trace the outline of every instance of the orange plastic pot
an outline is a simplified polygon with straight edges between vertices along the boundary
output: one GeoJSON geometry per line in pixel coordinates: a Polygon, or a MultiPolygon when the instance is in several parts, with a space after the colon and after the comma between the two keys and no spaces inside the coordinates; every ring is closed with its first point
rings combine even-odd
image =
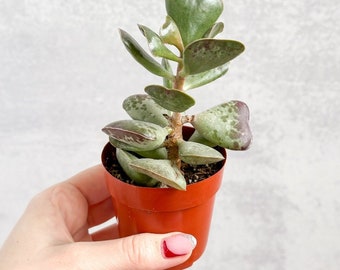
{"type": "MultiPolygon", "coordinates": [[[[135,186],[124,182],[116,178],[107,171],[107,185],[112,197],[118,225],[119,236],[122,237],[146,232],[153,233],[165,233],[177,231],[187,233],[195,236],[197,240],[197,245],[191,256],[185,263],[170,269],[184,269],[192,265],[203,253],[207,244],[216,191],[219,190],[223,176],[223,171],[225,164],[225,160],[222,167],[217,173],[200,182],[188,185],[186,191],[181,191],[171,188],[152,188],[135,186]]],[[[104,148],[102,154],[102,160],[103,164],[107,169],[108,158],[116,149],[108,143],[104,148]]],[[[185,129],[184,133],[192,133],[191,129],[185,129]]],[[[227,157],[224,148],[221,152],[227,157]]]]}

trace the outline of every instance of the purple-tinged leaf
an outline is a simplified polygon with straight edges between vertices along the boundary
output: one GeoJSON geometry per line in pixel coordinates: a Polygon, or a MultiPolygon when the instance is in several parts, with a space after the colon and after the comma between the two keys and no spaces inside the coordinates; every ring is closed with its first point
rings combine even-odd
{"type": "Polygon", "coordinates": [[[130,166],[136,171],[147,175],[163,183],[168,186],[181,190],[186,190],[186,182],[184,177],[181,172],[177,167],[172,164],[170,160],[158,160],[146,158],[142,158],[134,161],[130,163],[130,166]]]}
{"type": "Polygon", "coordinates": [[[105,126],[102,130],[113,139],[125,145],[135,148],[139,149],[141,151],[147,151],[155,149],[160,147],[163,143],[168,133],[166,129],[158,125],[151,123],[142,121],[134,120],[120,120],[122,121],[117,121],[105,126]]]}
{"type": "Polygon", "coordinates": [[[231,40],[204,39],[203,39],[201,39],[192,43],[185,49],[184,54],[184,68],[185,74],[191,75],[207,71],[215,68],[225,64],[232,60],[244,51],[245,48],[243,44],[237,41],[231,40]]]}
{"type": "Polygon", "coordinates": [[[249,124],[249,110],[247,105],[240,101],[229,101],[231,102],[224,103],[196,115],[194,120],[193,125],[200,134],[208,140],[222,147],[234,150],[246,150],[249,146],[252,140],[252,136],[249,124]]]}

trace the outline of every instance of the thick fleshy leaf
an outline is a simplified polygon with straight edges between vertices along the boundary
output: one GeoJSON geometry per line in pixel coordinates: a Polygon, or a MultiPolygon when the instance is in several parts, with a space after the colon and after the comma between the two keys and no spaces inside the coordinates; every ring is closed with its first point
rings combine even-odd
{"type": "Polygon", "coordinates": [[[168,14],[175,22],[181,34],[182,39],[185,46],[193,41],[203,37],[203,36],[211,27],[216,21],[221,14],[223,10],[223,0],[166,0],[166,9],[168,14]]]}
{"type": "Polygon", "coordinates": [[[135,183],[139,185],[146,186],[154,186],[159,182],[146,175],[145,174],[139,173],[132,169],[130,165],[131,162],[138,159],[136,156],[128,152],[118,148],[116,150],[116,156],[119,163],[122,168],[128,177],[135,183]]]}
{"type": "Polygon", "coordinates": [[[227,73],[229,69],[229,63],[225,63],[227,64],[222,65],[210,70],[196,74],[190,75],[187,76],[184,83],[183,88],[185,90],[187,90],[202,86],[211,82],[221,77],[227,73]]]}
{"type": "Polygon", "coordinates": [[[233,59],[243,52],[245,48],[243,44],[237,41],[231,40],[204,39],[203,39],[191,43],[185,50],[184,53],[184,64],[185,74],[194,74],[201,73],[225,64],[233,59]]]}
{"type": "Polygon", "coordinates": [[[244,150],[248,148],[251,142],[252,136],[249,124],[249,110],[247,105],[240,101],[231,101],[214,107],[196,115],[194,120],[192,123],[196,130],[204,137],[208,140],[215,143],[220,146],[226,148],[233,150],[244,150]]]}
{"type": "Polygon", "coordinates": [[[223,22],[219,22],[215,24],[205,33],[204,38],[213,38],[220,33],[223,32],[224,28],[224,26],[223,22]]]}
{"type": "Polygon", "coordinates": [[[206,146],[213,147],[217,146],[217,144],[210,141],[205,138],[200,134],[199,133],[196,129],[193,134],[191,136],[188,141],[193,142],[194,142],[206,145],[206,146]]]}
{"type": "Polygon", "coordinates": [[[112,138],[122,143],[138,149],[141,151],[146,151],[153,150],[160,147],[163,143],[168,133],[166,129],[158,125],[152,123],[136,120],[121,120],[109,124],[102,129],[103,133],[104,132],[112,138]]]}
{"type": "Polygon", "coordinates": [[[132,36],[123,30],[120,30],[120,32],[121,38],[125,46],[129,53],[133,56],[135,60],[139,63],[145,68],[152,73],[159,76],[164,77],[171,79],[173,78],[173,75],[163,68],[161,64],[160,64],[145,51],[132,36]]]}
{"type": "Polygon", "coordinates": [[[150,122],[158,125],[164,127],[168,125],[168,121],[164,115],[169,115],[172,113],[165,109],[156,103],[149,95],[143,94],[137,94],[128,97],[124,100],[123,105],[124,110],[128,113],[131,118],[135,120],[150,122]]]}
{"type": "MultiPolygon", "coordinates": [[[[172,68],[168,60],[164,58],[163,58],[161,63],[164,68],[170,73],[173,74],[172,68]]],[[[174,82],[174,80],[166,78],[163,78],[163,85],[168,88],[173,88],[174,82]]]]}
{"type": "Polygon", "coordinates": [[[149,94],[154,100],[155,102],[164,108],[171,111],[176,112],[183,112],[191,107],[195,104],[195,100],[193,98],[182,91],[177,90],[173,89],[168,89],[162,86],[158,85],[150,85],[145,88],[145,92],[149,94]]]}
{"type": "Polygon", "coordinates": [[[176,166],[172,165],[170,160],[158,160],[146,158],[142,158],[144,159],[139,159],[134,161],[129,164],[136,171],[147,175],[163,183],[168,186],[181,190],[186,190],[186,182],[184,177],[181,172],[176,166]]]}
{"type": "Polygon", "coordinates": [[[214,163],[220,161],[224,159],[223,155],[218,151],[211,147],[198,143],[185,141],[181,141],[179,145],[179,155],[181,160],[189,164],[193,165],[197,165],[214,163]]]}
{"type": "Polygon", "coordinates": [[[128,151],[134,152],[143,150],[143,148],[139,147],[141,146],[137,147],[131,145],[117,140],[112,137],[109,137],[109,141],[111,145],[112,145],[116,148],[122,149],[128,151]]]}
{"type": "Polygon", "coordinates": [[[183,52],[184,49],[182,39],[178,28],[176,24],[171,17],[167,16],[166,15],[166,20],[164,24],[162,26],[160,30],[160,36],[163,42],[174,46],[177,47],[180,52],[183,52]]]}
{"type": "Polygon", "coordinates": [[[165,147],[162,147],[157,149],[149,151],[135,151],[135,153],[136,153],[142,157],[146,158],[159,159],[167,159],[167,151],[165,147]]]}
{"type": "Polygon", "coordinates": [[[148,41],[148,43],[150,50],[154,56],[161,57],[178,62],[182,60],[177,56],[170,50],[164,45],[160,37],[153,31],[147,27],[142,25],[138,25],[141,31],[148,41]]]}

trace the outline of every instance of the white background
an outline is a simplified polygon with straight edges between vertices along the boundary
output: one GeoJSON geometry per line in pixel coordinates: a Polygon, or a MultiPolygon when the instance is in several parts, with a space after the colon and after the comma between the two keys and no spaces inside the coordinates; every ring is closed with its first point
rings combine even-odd
{"type": "MultiPolygon", "coordinates": [[[[242,41],[246,46],[246,52],[234,61],[227,75],[207,87],[192,90],[191,94],[196,98],[197,105],[190,114],[230,99],[241,99],[249,105],[254,139],[251,149],[246,152],[230,152],[223,185],[217,196],[208,249],[192,269],[281,270],[338,270],[340,263],[340,135],[340,65],[339,34],[340,2],[336,0],[264,1],[257,0],[233,1],[227,0],[222,20],[225,24],[225,31],[220,37],[242,41]]],[[[131,94],[142,93],[145,85],[160,82],[160,78],[150,75],[129,56],[119,39],[117,29],[121,27],[143,42],[136,23],[144,24],[157,31],[163,20],[165,12],[163,1],[89,0],[51,0],[47,1],[29,0],[0,0],[0,243],[4,240],[32,196],[47,187],[65,179],[85,168],[99,163],[101,150],[107,139],[100,129],[109,122],[127,117],[121,106],[122,99],[131,94]]]]}

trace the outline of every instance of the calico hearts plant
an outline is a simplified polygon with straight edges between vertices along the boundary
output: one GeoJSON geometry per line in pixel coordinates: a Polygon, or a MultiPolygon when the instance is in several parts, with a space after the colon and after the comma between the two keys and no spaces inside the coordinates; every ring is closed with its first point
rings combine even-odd
{"type": "Polygon", "coordinates": [[[249,118],[249,110],[245,103],[235,100],[226,102],[194,115],[186,115],[185,112],[195,104],[195,100],[188,94],[189,90],[202,86],[219,78],[227,73],[230,62],[244,51],[244,44],[234,40],[218,39],[214,37],[222,32],[224,26],[222,22],[216,22],[223,10],[223,0],[165,0],[167,15],[163,24],[158,34],[144,25],[139,25],[139,28],[146,39],[151,55],[144,50],[131,35],[120,29],[121,38],[126,48],[136,61],[150,72],[163,78],[163,85],[150,85],[145,88],[145,94],[138,94],[127,97],[123,103],[123,107],[132,119],[116,121],[105,126],[103,130],[109,137],[109,141],[116,149],[116,157],[123,170],[131,179],[134,184],[144,186],[167,186],[182,190],[186,189],[187,183],[181,170],[182,162],[193,165],[214,163],[224,159],[223,155],[213,147],[218,146],[233,150],[246,150],[250,144],[252,137],[248,122],[249,118]],[[183,138],[182,133],[182,125],[192,125],[195,129],[195,133],[186,142],[183,138]],[[155,57],[160,58],[158,62],[155,57]]]}

